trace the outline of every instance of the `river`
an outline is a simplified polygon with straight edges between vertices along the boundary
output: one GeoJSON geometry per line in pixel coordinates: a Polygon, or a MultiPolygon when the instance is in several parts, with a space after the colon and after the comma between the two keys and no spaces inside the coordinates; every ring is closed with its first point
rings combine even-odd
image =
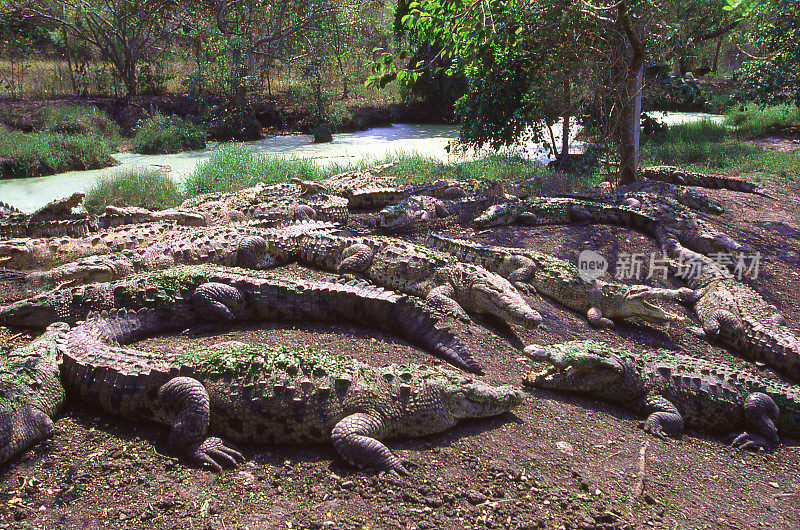
{"type": "MultiPolygon", "coordinates": [[[[400,153],[416,154],[448,161],[455,161],[455,156],[444,148],[458,136],[459,128],[455,125],[398,124],[387,127],[374,128],[361,132],[335,134],[333,143],[313,144],[309,135],[283,135],[245,143],[258,153],[268,156],[311,159],[322,165],[334,163],[344,165],[367,159],[379,160],[389,155],[400,153]]],[[[76,191],[86,192],[101,178],[131,167],[157,166],[168,172],[176,181],[180,181],[200,163],[210,157],[220,144],[210,143],[202,150],[163,155],[143,155],[132,153],[118,153],[113,155],[121,164],[98,170],[68,172],[37,178],[0,180],[0,201],[10,204],[25,212],[31,212],[52,200],[67,196],[76,191]]],[[[649,114],[669,124],[706,119],[721,120],[721,116],[696,113],[654,113],[649,114]]],[[[510,150],[533,160],[548,161],[548,152],[540,145],[515,146],[510,150]]],[[[468,153],[467,156],[480,156],[481,153],[468,153]]],[[[556,126],[557,142],[561,131],[556,126]]],[[[576,142],[578,149],[583,146],[576,142]]]]}

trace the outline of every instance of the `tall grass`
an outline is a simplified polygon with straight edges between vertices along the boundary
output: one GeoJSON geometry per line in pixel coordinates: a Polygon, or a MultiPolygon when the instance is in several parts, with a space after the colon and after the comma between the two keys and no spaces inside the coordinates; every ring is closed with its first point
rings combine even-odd
{"type": "Polygon", "coordinates": [[[207,160],[199,164],[195,170],[185,180],[185,192],[189,197],[212,192],[225,192],[237,190],[252,186],[259,182],[270,183],[287,181],[294,177],[304,180],[318,180],[324,176],[325,172],[310,160],[274,158],[258,154],[246,145],[235,143],[224,145],[207,160]]]}
{"type": "Polygon", "coordinates": [[[12,178],[42,176],[73,170],[96,169],[116,164],[116,162],[111,156],[114,144],[108,137],[95,134],[83,135],[71,135],[59,133],[44,132],[24,133],[0,127],[0,157],[6,160],[2,167],[2,178],[12,178]]]}
{"type": "Polygon", "coordinates": [[[119,138],[119,126],[106,113],[95,107],[83,105],[69,105],[67,106],[53,107],[45,110],[42,117],[42,130],[49,132],[69,134],[94,134],[107,136],[113,138],[119,138]]]}
{"type": "Polygon", "coordinates": [[[784,104],[768,107],[761,107],[755,104],[750,104],[743,107],[731,109],[725,114],[725,124],[733,128],[736,134],[747,137],[758,136],[793,126],[800,126],[800,108],[795,105],[784,104]]]}
{"type": "Polygon", "coordinates": [[[137,124],[137,129],[132,143],[135,152],[144,154],[169,153],[176,153],[182,151],[202,149],[206,146],[205,132],[194,124],[175,115],[169,116],[156,112],[151,115],[140,120],[137,124]]]}
{"type": "Polygon", "coordinates": [[[99,214],[109,205],[118,206],[134,206],[157,210],[179,205],[183,198],[178,185],[167,175],[157,170],[140,168],[132,168],[101,179],[90,189],[86,195],[84,202],[85,207],[90,213],[99,214]]]}

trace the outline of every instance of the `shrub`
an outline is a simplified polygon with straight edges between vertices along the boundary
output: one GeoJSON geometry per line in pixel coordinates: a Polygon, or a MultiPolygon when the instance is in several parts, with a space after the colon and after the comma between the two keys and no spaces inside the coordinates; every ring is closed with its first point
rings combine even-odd
{"type": "Polygon", "coordinates": [[[131,168],[99,180],[88,192],[84,201],[85,207],[90,213],[99,214],[109,205],[142,207],[154,210],[162,209],[178,205],[182,200],[178,185],[167,175],[155,169],[131,168]]]}
{"type": "Polygon", "coordinates": [[[737,134],[744,136],[758,136],[787,127],[800,125],[800,107],[789,104],[782,104],[769,107],[764,107],[754,104],[751,104],[730,110],[725,114],[725,124],[732,127],[737,134]]]}
{"type": "Polygon", "coordinates": [[[165,115],[157,112],[138,121],[136,134],[133,139],[133,148],[135,152],[144,154],[173,153],[204,148],[206,144],[204,132],[194,124],[175,115],[165,115]]]}
{"type": "Polygon", "coordinates": [[[9,178],[43,176],[73,170],[82,170],[103,168],[118,163],[111,157],[114,142],[107,137],[95,134],[79,135],[45,132],[23,133],[0,127],[0,156],[6,160],[2,167],[2,178],[9,178]]]}

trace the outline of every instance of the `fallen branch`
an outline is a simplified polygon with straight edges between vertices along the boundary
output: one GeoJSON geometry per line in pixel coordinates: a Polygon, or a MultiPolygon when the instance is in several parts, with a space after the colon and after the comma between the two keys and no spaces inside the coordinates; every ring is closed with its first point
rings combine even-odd
{"type": "Polygon", "coordinates": [[[646,439],[642,444],[639,453],[638,478],[634,493],[635,498],[640,498],[644,495],[646,463],[646,452],[649,446],[649,439],[646,439]]]}

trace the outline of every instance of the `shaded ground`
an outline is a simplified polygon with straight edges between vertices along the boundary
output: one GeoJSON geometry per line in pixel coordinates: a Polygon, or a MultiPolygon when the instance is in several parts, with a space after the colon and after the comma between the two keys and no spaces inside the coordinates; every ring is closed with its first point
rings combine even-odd
{"type": "MultiPolygon", "coordinates": [[[[800,446],[790,441],[770,453],[741,453],[727,446],[723,439],[690,432],[681,439],[662,441],[639,431],[636,418],[621,409],[577,397],[530,391],[530,399],[513,413],[491,420],[466,423],[444,434],[420,439],[389,441],[390,448],[410,463],[411,476],[405,479],[354,470],[328,445],[301,447],[244,447],[245,465],[219,474],[187,466],[165,455],[165,429],[103,417],[72,405],[59,421],[55,438],[31,450],[0,472],[0,527],[309,528],[612,528],[645,527],[797,528],[800,517],[800,446]]],[[[546,299],[529,298],[545,319],[539,330],[527,331],[476,318],[473,326],[453,324],[485,368],[487,381],[517,384],[532,365],[520,357],[520,345],[593,337],[638,350],[654,347],[682,347],[699,356],[737,361],[729,352],[686,334],[684,322],[661,327],[627,324],[603,331],[590,328],[584,318],[546,299]]],[[[797,184],[779,201],[726,191],[708,191],[724,203],[727,213],[708,221],[763,254],[760,276],[751,284],[782,310],[795,330],[800,319],[800,229],[797,184]]],[[[433,363],[432,357],[385,334],[352,327],[274,324],[234,328],[220,334],[191,339],[183,336],[151,338],[140,347],[190,348],[231,339],[318,347],[355,356],[377,365],[391,361],[433,363]]],[[[656,246],[641,233],[613,227],[576,227],[506,228],[478,233],[453,231],[478,240],[534,248],[574,260],[582,249],[598,250],[613,263],[622,252],[656,253],[656,246]]],[[[25,340],[8,330],[0,330],[4,350],[25,340]]],[[[286,272],[311,276],[311,272],[293,265],[286,272]]],[[[692,324],[695,320],[686,309],[679,308],[692,324]]],[[[657,278],[657,285],[678,285],[657,278]]]]}

